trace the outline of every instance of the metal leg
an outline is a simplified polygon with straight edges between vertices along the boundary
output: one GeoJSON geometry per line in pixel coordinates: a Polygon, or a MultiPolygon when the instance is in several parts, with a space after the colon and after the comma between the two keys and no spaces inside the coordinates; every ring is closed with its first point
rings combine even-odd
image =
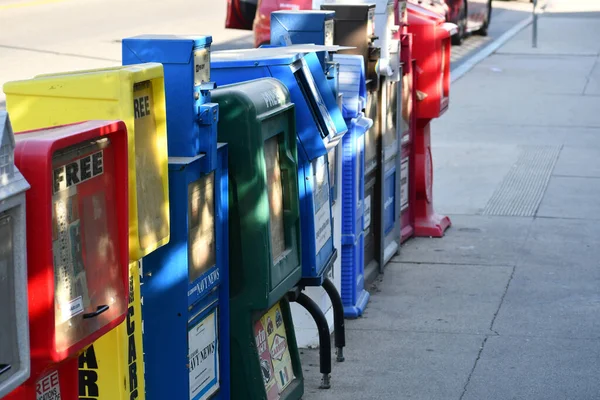
{"type": "Polygon", "coordinates": [[[320,387],[322,389],[329,389],[331,386],[330,382],[331,364],[331,342],[328,324],[325,316],[316,303],[306,295],[303,293],[299,293],[295,299],[295,301],[306,309],[312,316],[316,323],[319,335],[319,345],[320,367],[320,371],[322,375],[322,379],[320,387]]]}
{"type": "Polygon", "coordinates": [[[322,286],[328,295],[331,301],[334,314],[334,333],[336,352],[336,362],[344,362],[343,348],[345,347],[345,324],[343,303],[340,295],[332,281],[327,277],[323,282],[322,286]]]}

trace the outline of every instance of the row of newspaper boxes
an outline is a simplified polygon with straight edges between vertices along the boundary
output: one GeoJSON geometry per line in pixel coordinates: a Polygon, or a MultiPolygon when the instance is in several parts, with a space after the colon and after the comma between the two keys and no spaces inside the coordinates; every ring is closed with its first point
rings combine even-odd
{"type": "Polygon", "coordinates": [[[371,4],[327,5],[318,11],[272,13],[272,44],[258,49],[210,52],[211,36],[143,35],[122,40],[122,67],[49,74],[4,84],[8,112],[0,115],[0,398],[14,400],[49,399],[300,399],[305,389],[290,306],[293,301],[306,308],[319,327],[322,387],[328,388],[331,369],[329,327],[320,307],[302,291],[309,286],[322,286],[334,306],[336,359],[343,362],[344,318],[360,317],[369,299],[363,275],[370,268],[381,269],[399,250],[401,242],[414,235],[441,236],[450,222],[432,211],[429,121],[448,109],[450,35],[453,28],[436,15],[404,2],[390,1],[383,11],[371,4]],[[329,277],[336,259],[341,259],[341,295],[329,277]],[[339,246],[335,246],[336,223],[340,231],[339,246]],[[382,16],[379,30],[374,19],[379,12],[382,16]],[[339,218],[331,209],[341,205],[339,218]]]}

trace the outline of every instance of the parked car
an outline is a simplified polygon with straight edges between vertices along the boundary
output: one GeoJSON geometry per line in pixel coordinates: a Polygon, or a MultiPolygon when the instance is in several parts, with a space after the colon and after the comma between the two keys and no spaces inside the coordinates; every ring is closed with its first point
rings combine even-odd
{"type": "Polygon", "coordinates": [[[231,29],[252,30],[252,25],[255,17],[258,0],[228,0],[227,7],[227,13],[225,27],[231,29]]]}
{"type": "Polygon", "coordinates": [[[455,23],[458,27],[458,31],[452,38],[452,43],[459,46],[467,35],[473,33],[485,36],[487,34],[489,25],[491,20],[492,6],[492,0],[408,0],[408,1],[419,5],[444,16],[448,22],[455,23]]]}
{"type": "Polygon", "coordinates": [[[448,13],[446,16],[447,21],[455,23],[458,27],[458,32],[452,38],[453,44],[457,45],[461,44],[466,35],[472,33],[484,36],[487,36],[492,14],[492,0],[444,0],[448,6],[448,13]]]}
{"type": "MultiPolygon", "coordinates": [[[[228,7],[226,28],[254,30],[254,46],[256,47],[270,42],[270,13],[277,10],[298,10],[311,9],[313,5],[313,0],[228,0],[228,7]]],[[[408,0],[446,17],[447,21],[457,24],[459,30],[452,38],[452,43],[459,46],[466,36],[471,33],[482,35],[487,35],[492,13],[492,0],[408,0]]]]}

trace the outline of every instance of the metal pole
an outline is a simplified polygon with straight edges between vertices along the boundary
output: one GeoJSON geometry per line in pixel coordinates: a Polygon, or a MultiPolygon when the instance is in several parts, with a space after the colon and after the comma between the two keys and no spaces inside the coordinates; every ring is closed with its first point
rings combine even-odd
{"type": "Polygon", "coordinates": [[[537,9],[537,0],[533,0],[533,14],[532,35],[532,46],[533,48],[537,48],[537,21],[538,17],[536,7],[537,9]]]}

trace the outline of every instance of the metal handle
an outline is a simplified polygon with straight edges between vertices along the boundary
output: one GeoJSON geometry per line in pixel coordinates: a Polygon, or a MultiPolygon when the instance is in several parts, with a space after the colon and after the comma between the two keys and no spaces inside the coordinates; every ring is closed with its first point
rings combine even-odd
{"type": "Polygon", "coordinates": [[[11,369],[11,365],[9,364],[0,364],[0,376],[11,369]]]}
{"type": "Polygon", "coordinates": [[[107,305],[100,305],[99,307],[98,305],[96,311],[91,313],[87,313],[83,314],[83,319],[87,319],[94,318],[98,316],[103,313],[109,309],[109,306],[107,305]]]}

